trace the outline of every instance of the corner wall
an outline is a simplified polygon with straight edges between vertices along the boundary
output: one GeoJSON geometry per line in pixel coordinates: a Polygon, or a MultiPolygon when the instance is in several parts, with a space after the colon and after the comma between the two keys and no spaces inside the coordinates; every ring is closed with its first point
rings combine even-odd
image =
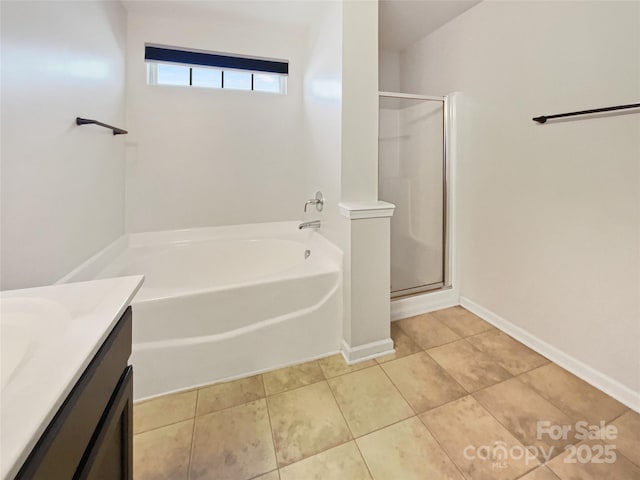
{"type": "Polygon", "coordinates": [[[631,392],[640,392],[640,164],[640,116],[637,112],[536,125],[530,118],[540,115],[637,102],[640,96],[640,5],[636,2],[482,2],[408,49],[401,58],[403,91],[437,94],[459,91],[464,92],[458,161],[459,268],[462,297],[558,349],[631,392]]]}
{"type": "Polygon", "coordinates": [[[112,132],[95,126],[75,126],[75,117],[80,116],[127,128],[124,119],[124,56],[126,37],[126,16],[120,2],[69,2],[1,1],[2,80],[1,111],[1,262],[1,289],[24,288],[51,284],[124,233],[124,136],[113,136],[112,132]]]}

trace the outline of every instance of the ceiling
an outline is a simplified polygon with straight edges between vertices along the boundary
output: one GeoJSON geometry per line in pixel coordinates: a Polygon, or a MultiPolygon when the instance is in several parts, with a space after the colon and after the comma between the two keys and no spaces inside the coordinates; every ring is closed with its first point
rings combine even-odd
{"type": "MultiPolygon", "coordinates": [[[[142,12],[146,13],[159,12],[171,15],[185,14],[203,16],[219,14],[227,17],[264,22],[280,25],[306,29],[320,18],[330,0],[121,0],[126,9],[131,12],[142,12]]],[[[379,45],[381,49],[400,52],[481,1],[479,0],[379,0],[379,45]]]]}
{"type": "Polygon", "coordinates": [[[399,52],[404,50],[421,38],[427,35],[462,13],[480,2],[480,0],[379,0],[379,45],[381,49],[399,52]]]}
{"type": "Polygon", "coordinates": [[[327,1],[309,0],[121,0],[128,12],[156,12],[176,14],[200,15],[204,16],[217,14],[241,20],[250,20],[295,27],[308,28],[323,13],[327,1]]]}

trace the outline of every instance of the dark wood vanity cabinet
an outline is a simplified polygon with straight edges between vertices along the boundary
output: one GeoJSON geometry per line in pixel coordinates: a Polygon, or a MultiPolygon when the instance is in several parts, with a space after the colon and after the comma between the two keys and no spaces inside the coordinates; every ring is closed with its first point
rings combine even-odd
{"type": "Polygon", "coordinates": [[[17,479],[68,480],[129,480],[133,479],[132,464],[132,440],[133,436],[132,421],[132,386],[133,374],[132,367],[127,365],[132,343],[132,315],[130,306],[122,316],[82,375],[45,431],[16,477],[17,479]]]}

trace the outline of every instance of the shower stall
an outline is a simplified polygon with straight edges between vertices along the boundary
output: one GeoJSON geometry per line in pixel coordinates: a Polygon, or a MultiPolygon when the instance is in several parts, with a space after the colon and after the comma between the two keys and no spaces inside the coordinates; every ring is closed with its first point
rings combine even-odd
{"type": "Polygon", "coordinates": [[[386,92],[379,92],[379,198],[397,205],[391,221],[391,268],[390,289],[392,298],[416,294],[445,287],[449,284],[447,264],[447,214],[446,97],[437,97],[386,92]]]}

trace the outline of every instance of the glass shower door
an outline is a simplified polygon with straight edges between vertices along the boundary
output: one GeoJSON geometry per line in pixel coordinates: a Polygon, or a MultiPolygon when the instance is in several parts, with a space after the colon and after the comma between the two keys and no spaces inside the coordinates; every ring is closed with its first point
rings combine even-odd
{"type": "Polygon", "coordinates": [[[445,285],[446,193],[446,167],[444,133],[444,99],[388,93],[379,94],[379,198],[397,205],[391,221],[391,297],[397,297],[440,288],[445,285]]]}

